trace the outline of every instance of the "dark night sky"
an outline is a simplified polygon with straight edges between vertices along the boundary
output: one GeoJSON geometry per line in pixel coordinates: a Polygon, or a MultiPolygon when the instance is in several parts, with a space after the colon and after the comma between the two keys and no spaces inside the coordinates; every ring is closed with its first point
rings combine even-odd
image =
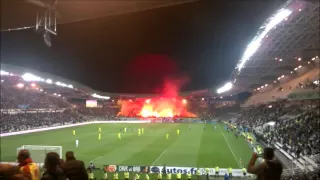
{"type": "Polygon", "coordinates": [[[97,90],[109,92],[138,93],[152,93],[163,84],[163,80],[167,78],[186,77],[190,80],[181,90],[195,90],[216,86],[227,80],[243,52],[244,48],[253,37],[264,20],[273,13],[277,6],[274,1],[248,0],[201,0],[200,2],[181,5],[142,12],[104,18],[96,20],[85,21],[68,24],[58,25],[58,36],[52,38],[53,46],[50,48],[45,46],[41,34],[37,34],[32,30],[12,32],[5,32],[1,34],[2,42],[1,46],[2,50],[1,59],[2,63],[17,65],[49,73],[76,81],[97,90]]]}

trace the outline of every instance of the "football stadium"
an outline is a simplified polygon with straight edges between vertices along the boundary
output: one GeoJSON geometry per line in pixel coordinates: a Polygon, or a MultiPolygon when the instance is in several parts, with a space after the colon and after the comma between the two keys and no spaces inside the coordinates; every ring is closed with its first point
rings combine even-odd
{"type": "MultiPolygon", "coordinates": [[[[32,68],[7,61],[1,64],[1,127],[0,179],[48,179],[115,179],[147,179],[178,179],[266,179],[280,179],[319,180],[320,146],[320,57],[320,5],[318,1],[290,0],[281,3],[269,13],[246,45],[228,77],[216,85],[199,90],[183,90],[181,87],[185,80],[168,79],[164,81],[162,89],[156,93],[120,93],[103,91],[56,73],[52,74],[34,64],[32,68]]],[[[58,29],[66,24],[109,16],[117,16],[149,10],[176,7],[199,2],[197,0],[176,2],[163,0],[152,3],[136,3],[133,9],[131,3],[116,3],[105,9],[107,1],[94,4],[83,2],[82,6],[76,7],[77,3],[58,3],[54,1],[50,4],[43,0],[28,0],[19,2],[29,8],[28,13],[42,9],[45,13],[37,15],[35,27],[27,17],[23,18],[16,24],[10,22],[7,28],[1,30],[3,35],[33,29],[39,34],[43,33],[44,46],[49,49],[58,42],[53,39],[59,36],[58,29]],[[59,19],[57,13],[63,16],[74,8],[82,12],[75,17],[70,14],[63,19],[59,19]],[[87,8],[95,6],[97,14],[85,10],[84,3],[87,8]]]]}

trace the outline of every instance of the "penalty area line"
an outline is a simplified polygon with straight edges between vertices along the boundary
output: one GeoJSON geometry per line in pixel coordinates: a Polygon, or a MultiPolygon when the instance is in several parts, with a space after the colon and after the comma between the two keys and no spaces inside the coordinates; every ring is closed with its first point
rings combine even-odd
{"type": "Polygon", "coordinates": [[[93,162],[105,156],[100,156],[92,160],[89,161],[92,162],[93,162]]]}
{"type": "Polygon", "coordinates": [[[219,127],[220,131],[224,138],[230,150],[233,155],[234,159],[235,159],[239,167],[240,169],[241,167],[241,166],[236,157],[232,149],[225,136],[222,131],[220,125],[219,127]]]}
{"type": "Polygon", "coordinates": [[[155,164],[165,153],[168,149],[167,147],[158,157],[152,164],[152,165],[156,165],[155,164]]]}

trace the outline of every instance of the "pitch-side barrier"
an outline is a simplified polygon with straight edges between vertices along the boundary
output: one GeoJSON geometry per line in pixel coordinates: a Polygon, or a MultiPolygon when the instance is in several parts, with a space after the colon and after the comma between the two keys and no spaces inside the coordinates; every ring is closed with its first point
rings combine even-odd
{"type": "MultiPolygon", "coordinates": [[[[162,171],[163,167],[164,166],[135,166],[115,165],[104,165],[104,170],[107,172],[116,172],[114,171],[123,172],[131,172],[136,173],[134,172],[154,173],[158,173],[162,171]]],[[[198,168],[199,170],[201,175],[206,175],[206,173],[205,168],[191,167],[183,167],[171,166],[167,166],[166,169],[166,173],[176,174],[179,173],[184,174],[186,175],[189,171],[192,175],[196,175],[196,172],[198,168]]],[[[235,176],[240,177],[244,177],[244,175],[241,169],[233,169],[232,171],[232,175],[235,176]]],[[[220,168],[219,171],[219,176],[224,176],[226,173],[229,174],[227,168],[220,168]]],[[[215,168],[210,168],[209,166],[208,171],[209,169],[209,175],[213,177],[216,173],[215,172],[215,168]]],[[[253,175],[248,173],[247,172],[246,177],[253,177],[253,175]]]]}
{"type": "Polygon", "coordinates": [[[12,132],[0,134],[0,137],[12,136],[16,135],[27,134],[37,132],[47,131],[52,130],[66,128],[78,126],[93,124],[117,124],[115,123],[122,124],[126,123],[130,124],[145,123],[149,123],[152,121],[148,120],[141,120],[137,121],[94,121],[81,123],[73,124],[64,125],[51,127],[42,128],[29,130],[14,132],[12,132]]]}

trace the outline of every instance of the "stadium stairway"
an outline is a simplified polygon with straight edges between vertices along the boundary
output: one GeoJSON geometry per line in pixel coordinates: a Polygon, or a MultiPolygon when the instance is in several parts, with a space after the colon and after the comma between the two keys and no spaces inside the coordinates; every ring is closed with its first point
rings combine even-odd
{"type": "Polygon", "coordinates": [[[316,159],[313,157],[320,156],[318,155],[311,157],[303,156],[297,159],[296,155],[293,153],[290,154],[283,150],[282,147],[283,147],[281,143],[277,142],[275,145],[276,149],[277,149],[286,157],[294,164],[300,169],[302,170],[306,170],[313,171],[318,168],[320,167],[317,163],[312,160],[312,159],[316,159]]]}

